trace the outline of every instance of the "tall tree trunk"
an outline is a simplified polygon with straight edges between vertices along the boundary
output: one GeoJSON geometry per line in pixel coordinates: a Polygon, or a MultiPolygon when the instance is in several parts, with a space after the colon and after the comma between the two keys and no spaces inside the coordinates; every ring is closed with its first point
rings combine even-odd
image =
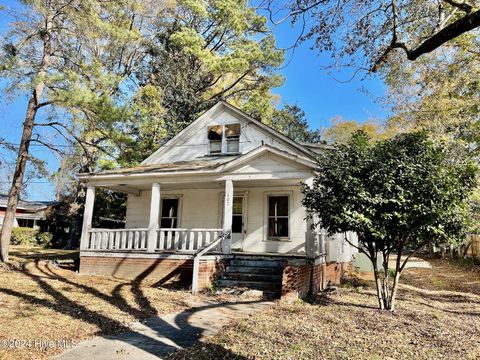
{"type": "Polygon", "coordinates": [[[22,188],[31,139],[36,116],[44,89],[45,85],[44,79],[46,74],[46,70],[50,63],[52,49],[50,35],[52,28],[52,18],[48,15],[45,19],[45,32],[43,42],[43,53],[41,62],[35,80],[36,84],[32,91],[27,107],[26,115],[23,125],[23,130],[18,153],[15,170],[13,177],[6,209],[4,221],[0,237],[0,260],[4,262],[8,261],[10,240],[20,193],[22,188]]]}
{"type": "Polygon", "coordinates": [[[0,240],[0,260],[4,262],[8,261],[10,240],[15,217],[16,210],[20,193],[22,188],[25,169],[29,151],[29,147],[33,129],[35,117],[37,109],[34,95],[33,94],[28,103],[24,124],[23,122],[23,131],[17,158],[15,170],[7,204],[0,240]]]}

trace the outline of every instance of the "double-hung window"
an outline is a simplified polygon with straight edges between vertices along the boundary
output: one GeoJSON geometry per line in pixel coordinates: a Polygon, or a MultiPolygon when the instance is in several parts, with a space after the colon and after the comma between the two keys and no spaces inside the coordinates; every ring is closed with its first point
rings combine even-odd
{"type": "Polygon", "coordinates": [[[238,153],[239,151],[240,126],[238,123],[236,124],[225,125],[225,135],[227,143],[227,153],[238,153]]]}
{"type": "Polygon", "coordinates": [[[280,240],[289,238],[289,197],[286,195],[268,195],[268,240],[280,240]]]}
{"type": "Polygon", "coordinates": [[[213,126],[209,126],[208,129],[209,151],[210,154],[218,154],[222,152],[223,126],[219,125],[215,125],[213,126]]]}
{"type": "Polygon", "coordinates": [[[238,122],[234,124],[220,125],[214,125],[208,126],[207,132],[208,142],[208,154],[220,154],[224,153],[229,154],[236,154],[240,152],[240,138],[241,126],[238,122]]]}
{"type": "Polygon", "coordinates": [[[179,198],[163,198],[161,202],[161,211],[160,228],[177,228],[178,226],[179,202],[179,198]]]}

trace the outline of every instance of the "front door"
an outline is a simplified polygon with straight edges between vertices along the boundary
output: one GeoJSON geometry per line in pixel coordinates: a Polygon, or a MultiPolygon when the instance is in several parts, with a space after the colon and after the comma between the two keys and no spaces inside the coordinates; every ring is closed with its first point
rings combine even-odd
{"type": "Polygon", "coordinates": [[[245,196],[233,196],[232,217],[232,251],[243,251],[243,244],[245,228],[244,204],[245,200],[245,196]]]}

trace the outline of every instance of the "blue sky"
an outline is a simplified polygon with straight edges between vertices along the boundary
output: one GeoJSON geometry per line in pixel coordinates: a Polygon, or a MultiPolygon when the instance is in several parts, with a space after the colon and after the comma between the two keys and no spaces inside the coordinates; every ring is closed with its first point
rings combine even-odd
{"type": "MultiPolygon", "coordinates": [[[[351,72],[341,71],[329,74],[321,67],[332,62],[327,54],[320,54],[316,51],[310,49],[310,44],[303,43],[299,46],[292,57],[287,53],[288,64],[280,71],[286,79],[284,84],[273,92],[281,96],[281,103],[296,104],[305,111],[311,128],[315,129],[329,126],[332,118],[336,116],[340,116],[346,119],[362,122],[371,118],[384,119],[387,114],[386,110],[374,101],[375,97],[382,96],[385,90],[382,81],[376,78],[363,80],[359,77],[345,83],[339,82],[351,78],[351,72]],[[367,89],[368,94],[360,89],[367,89]]],[[[22,132],[22,124],[26,106],[26,98],[18,98],[13,101],[6,99],[2,96],[0,100],[0,137],[12,143],[18,143],[22,132]]],[[[44,179],[35,179],[27,188],[28,198],[34,200],[49,200],[54,198],[55,185],[44,179]]],[[[279,47],[290,47],[294,42],[298,33],[296,29],[292,29],[289,23],[285,22],[273,30],[279,47]]],[[[47,149],[39,146],[32,146],[31,153],[35,156],[46,161],[48,169],[53,172],[57,170],[59,162],[58,158],[47,149]]],[[[5,185],[4,160],[0,157],[0,189],[4,189],[5,185]]],[[[8,25],[7,19],[0,16],[0,32],[4,32],[8,25]]],[[[15,1],[2,1],[3,5],[11,6],[15,1]]],[[[7,161],[14,162],[15,158],[11,157],[7,161]]],[[[5,153],[0,147],[0,156],[5,153]]]]}
{"type": "MultiPolygon", "coordinates": [[[[315,129],[329,126],[333,117],[340,116],[345,119],[363,122],[371,118],[384,119],[388,112],[379,104],[374,101],[375,98],[380,97],[386,92],[383,82],[378,78],[370,78],[362,81],[361,74],[347,82],[352,76],[351,70],[346,70],[330,73],[321,66],[331,65],[332,60],[328,54],[312,50],[310,43],[303,43],[295,51],[292,57],[287,52],[286,61],[290,60],[287,66],[281,71],[286,80],[282,87],[274,91],[281,96],[282,103],[297,103],[306,113],[310,126],[315,129]]],[[[294,43],[299,33],[297,29],[292,29],[290,22],[285,22],[273,30],[279,47],[288,48],[294,43]]]]}

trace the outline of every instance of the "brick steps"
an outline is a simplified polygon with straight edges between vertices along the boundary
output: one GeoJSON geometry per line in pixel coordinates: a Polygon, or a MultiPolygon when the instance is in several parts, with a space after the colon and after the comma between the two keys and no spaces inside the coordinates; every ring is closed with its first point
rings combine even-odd
{"type": "Polygon", "coordinates": [[[229,266],[228,268],[230,272],[235,273],[239,273],[260,274],[269,274],[274,275],[279,273],[279,269],[275,267],[251,267],[233,266],[229,266]]]}
{"type": "Polygon", "coordinates": [[[282,280],[282,274],[267,274],[251,273],[243,271],[244,272],[237,272],[227,271],[221,274],[221,279],[228,280],[250,281],[254,281],[270,283],[276,283],[282,280]]]}
{"type": "Polygon", "coordinates": [[[281,293],[282,278],[283,270],[283,263],[281,260],[261,259],[236,256],[231,260],[229,265],[225,268],[217,282],[217,287],[225,289],[245,289],[258,290],[262,291],[264,297],[273,298],[279,298],[281,293]]]}

